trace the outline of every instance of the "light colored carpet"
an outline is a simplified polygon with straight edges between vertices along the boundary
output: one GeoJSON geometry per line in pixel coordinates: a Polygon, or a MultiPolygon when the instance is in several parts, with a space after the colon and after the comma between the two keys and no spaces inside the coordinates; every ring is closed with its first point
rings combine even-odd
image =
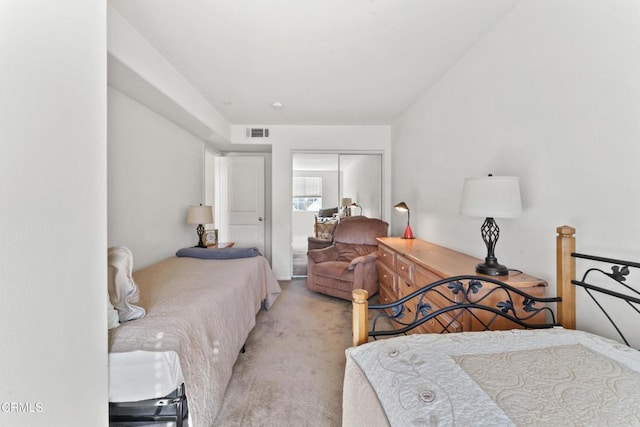
{"type": "Polygon", "coordinates": [[[283,292],[271,310],[259,312],[256,325],[246,342],[246,353],[239,355],[216,426],[340,426],[342,411],[341,401],[345,359],[344,351],[351,344],[351,302],[307,291],[304,279],[295,279],[289,282],[281,282],[283,292]]]}

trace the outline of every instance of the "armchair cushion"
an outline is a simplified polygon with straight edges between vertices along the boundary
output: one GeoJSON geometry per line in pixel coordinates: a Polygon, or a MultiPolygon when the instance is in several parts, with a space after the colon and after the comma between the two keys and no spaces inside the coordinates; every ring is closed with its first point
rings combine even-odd
{"type": "Polygon", "coordinates": [[[308,256],[313,262],[317,264],[319,263],[323,263],[331,261],[336,261],[339,255],[337,247],[333,245],[320,249],[308,250],[308,256]]]}
{"type": "Polygon", "coordinates": [[[329,261],[316,265],[315,273],[317,278],[320,282],[324,282],[325,286],[336,286],[331,282],[337,280],[350,282],[353,281],[353,271],[349,271],[349,263],[338,261],[329,261]]]}
{"type": "Polygon", "coordinates": [[[341,261],[350,262],[354,259],[361,256],[367,255],[370,253],[377,251],[377,245],[355,244],[350,244],[338,242],[335,242],[335,246],[337,247],[338,255],[337,260],[341,261]]]}

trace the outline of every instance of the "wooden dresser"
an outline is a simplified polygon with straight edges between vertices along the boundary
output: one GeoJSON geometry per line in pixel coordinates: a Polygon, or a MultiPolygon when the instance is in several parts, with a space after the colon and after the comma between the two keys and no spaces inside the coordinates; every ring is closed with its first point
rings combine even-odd
{"type": "MultiPolygon", "coordinates": [[[[479,275],[474,268],[483,260],[419,239],[404,239],[396,237],[378,238],[378,261],[380,303],[390,303],[422,287],[441,279],[461,275],[479,275]]],[[[497,276],[493,278],[518,288],[533,296],[543,297],[547,282],[520,272],[510,272],[509,276],[497,276]]],[[[481,324],[471,314],[465,313],[448,329],[452,332],[482,330],[481,324]]],[[[416,333],[441,333],[443,328],[435,319],[418,327],[416,333]]],[[[495,320],[490,328],[494,330],[503,329],[512,329],[518,326],[503,318],[495,320]]],[[[427,300],[434,310],[450,304],[447,300],[437,295],[433,295],[427,300]]],[[[415,303],[404,305],[412,317],[415,312],[415,303]]],[[[499,302],[500,295],[491,296],[487,299],[491,304],[499,302]]],[[[482,320],[490,318],[491,313],[479,312],[477,314],[482,320]]],[[[480,295],[493,287],[484,283],[480,295]]],[[[518,307],[522,304],[522,298],[513,300],[518,307]]],[[[453,319],[445,315],[444,319],[448,322],[453,319]]],[[[455,298],[451,293],[450,298],[455,298]]]]}

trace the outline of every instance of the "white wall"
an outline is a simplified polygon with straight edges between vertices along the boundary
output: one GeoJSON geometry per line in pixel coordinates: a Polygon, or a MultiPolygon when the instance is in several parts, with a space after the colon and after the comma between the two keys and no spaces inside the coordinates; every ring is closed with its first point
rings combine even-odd
{"type": "Polygon", "coordinates": [[[28,1],[4,1],[0,7],[0,142],[0,324],[0,338],[4,346],[0,354],[0,425],[25,426],[107,425],[106,219],[106,3],[71,0],[63,6],[56,2],[28,1]],[[24,412],[6,409],[5,402],[23,405],[24,412]]]}
{"type": "Polygon", "coordinates": [[[338,172],[336,168],[336,170],[328,172],[312,172],[316,176],[322,176],[322,209],[329,209],[337,207],[339,204],[338,172]]]}
{"type": "Polygon", "coordinates": [[[318,213],[313,211],[292,211],[292,236],[296,236],[300,239],[306,242],[306,238],[314,235],[314,216],[318,213]]]}
{"type": "Polygon", "coordinates": [[[108,246],[125,246],[131,249],[134,257],[134,271],[175,254],[176,249],[197,244],[196,226],[185,224],[188,206],[203,203],[204,146],[202,141],[118,91],[109,87],[108,134],[108,246]]]}
{"type": "Polygon", "coordinates": [[[355,207],[351,208],[351,215],[363,215],[372,218],[376,218],[380,217],[381,207],[381,193],[380,195],[382,173],[381,169],[382,165],[380,156],[376,155],[370,155],[366,156],[353,156],[354,160],[348,163],[342,172],[343,192],[344,197],[350,197],[352,201],[358,204],[361,208],[355,207]]]}
{"type": "MultiPolygon", "coordinates": [[[[459,201],[464,177],[495,174],[520,176],[524,213],[519,219],[498,221],[502,233],[495,252],[501,262],[555,283],[555,227],[564,224],[576,226],[579,250],[635,260],[640,259],[640,196],[640,142],[640,3],[632,0],[524,0],[409,110],[393,125],[393,201],[405,200],[411,209],[412,227],[415,235],[483,258],[486,250],[478,232],[483,219],[458,216],[459,201]]],[[[405,217],[393,214],[394,232],[400,235],[405,217]]],[[[588,329],[597,329],[588,322],[589,312],[577,321],[588,329]]]]}
{"type": "Polygon", "coordinates": [[[388,218],[390,210],[387,206],[390,198],[390,128],[386,126],[270,126],[270,140],[272,144],[272,237],[272,267],[278,279],[285,280],[291,278],[291,219],[292,153],[298,151],[316,151],[322,149],[335,152],[362,151],[370,150],[379,152],[383,154],[383,218],[388,218]]]}

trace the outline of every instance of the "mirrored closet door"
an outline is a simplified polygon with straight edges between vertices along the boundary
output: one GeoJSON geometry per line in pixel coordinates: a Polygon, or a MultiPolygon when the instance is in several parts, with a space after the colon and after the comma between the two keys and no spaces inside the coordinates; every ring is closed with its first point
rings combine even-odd
{"type": "Polygon", "coordinates": [[[328,153],[294,153],[292,169],[292,273],[294,277],[306,276],[308,237],[331,238],[331,231],[341,216],[352,215],[363,215],[373,218],[381,218],[382,208],[382,155],[377,153],[328,153]]]}

